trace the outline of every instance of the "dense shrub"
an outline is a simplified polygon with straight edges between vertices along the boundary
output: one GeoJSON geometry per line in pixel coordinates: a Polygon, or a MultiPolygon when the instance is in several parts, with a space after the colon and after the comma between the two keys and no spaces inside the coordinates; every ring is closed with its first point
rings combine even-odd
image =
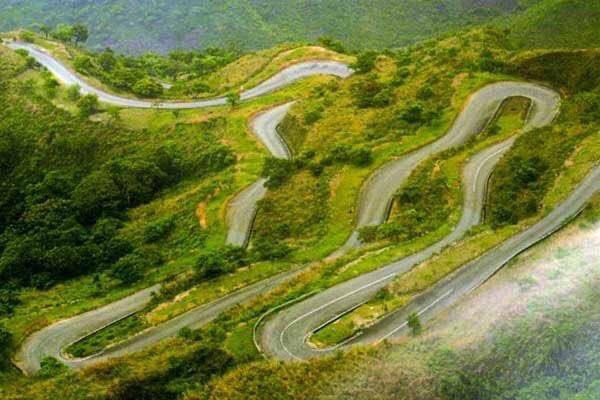
{"type": "Polygon", "coordinates": [[[499,226],[516,223],[536,213],[540,207],[543,197],[554,180],[568,155],[573,151],[575,144],[585,135],[590,134],[593,130],[576,131],[569,133],[560,128],[545,128],[528,132],[518,138],[510,153],[500,161],[491,178],[489,199],[486,211],[486,216],[493,226],[499,226]],[[537,149],[533,153],[530,149],[537,149]]]}
{"type": "Polygon", "coordinates": [[[356,105],[361,108],[378,107],[384,107],[392,103],[394,99],[393,90],[379,82],[375,74],[369,74],[364,77],[352,85],[352,92],[356,105]]]}
{"type": "Polygon", "coordinates": [[[132,88],[133,93],[141,97],[151,98],[155,98],[161,96],[163,92],[163,88],[161,84],[155,79],[147,77],[141,79],[134,84],[132,88]]]}
{"type": "Polygon", "coordinates": [[[241,247],[225,246],[223,248],[212,250],[200,255],[197,260],[195,266],[195,270],[198,275],[203,278],[211,279],[226,273],[229,273],[242,266],[247,262],[245,250],[241,247]]]}
{"type": "Polygon", "coordinates": [[[0,371],[8,367],[10,363],[10,355],[12,343],[12,335],[4,326],[0,325],[0,371]]]}

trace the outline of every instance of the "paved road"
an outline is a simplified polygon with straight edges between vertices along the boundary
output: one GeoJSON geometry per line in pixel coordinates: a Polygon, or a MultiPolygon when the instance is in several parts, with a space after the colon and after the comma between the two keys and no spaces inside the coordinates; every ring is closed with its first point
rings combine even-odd
{"type": "Polygon", "coordinates": [[[558,94],[547,88],[533,84],[521,82],[502,82],[486,86],[473,94],[447,134],[438,140],[415,151],[388,163],[374,173],[363,186],[359,200],[356,228],[346,243],[334,256],[339,256],[347,251],[360,245],[358,230],[365,226],[381,224],[387,218],[394,193],[402,186],[411,173],[421,161],[444,150],[463,144],[482,129],[499,108],[503,100],[512,96],[523,96],[531,99],[533,106],[525,129],[542,126],[552,122],[558,110],[559,98],[558,94]]]}
{"type": "MultiPolygon", "coordinates": [[[[144,307],[158,286],[152,287],[94,311],[57,323],[38,332],[26,340],[17,356],[17,363],[25,373],[35,373],[39,368],[39,362],[46,355],[57,357],[70,366],[76,368],[94,364],[102,360],[131,353],[167,337],[172,336],[183,326],[199,327],[207,323],[220,313],[239,303],[249,300],[281,284],[297,274],[297,270],[283,273],[240,290],[230,295],[195,309],[106,350],[100,354],[84,359],[66,359],[60,351],[70,344],[109,324],[134,313],[144,307]]],[[[522,83],[507,82],[488,86],[473,96],[449,133],[443,138],[429,146],[391,163],[371,178],[363,191],[358,219],[360,226],[383,222],[393,192],[397,189],[420,160],[443,149],[462,143],[472,135],[477,133],[495,111],[504,98],[518,95],[530,97],[535,102],[526,127],[542,126],[553,120],[558,108],[558,96],[549,90],[539,86],[522,83]]],[[[457,228],[446,240],[447,244],[459,238],[466,229],[479,221],[479,203],[483,197],[486,179],[498,158],[510,146],[511,140],[475,157],[465,172],[465,182],[472,182],[472,194],[466,188],[465,212],[457,228]]],[[[158,104],[115,96],[91,87],[47,54],[30,45],[11,43],[12,48],[25,48],[62,81],[69,84],[79,84],[84,92],[97,94],[102,101],[129,107],[192,108],[223,104],[224,98],[212,99],[186,103],[164,103],[158,104]]],[[[305,76],[320,74],[331,74],[344,77],[352,72],[343,64],[327,61],[301,63],[286,69],[256,87],[242,94],[242,99],[249,99],[272,91],[305,76]]],[[[373,273],[364,275],[365,287],[342,292],[340,299],[355,299],[356,295],[383,283],[411,263],[405,259],[374,272],[384,275],[376,278],[373,273]]],[[[283,155],[277,136],[269,126],[271,122],[285,114],[283,105],[280,113],[268,114],[254,131],[276,155],[283,155]]],[[[275,322],[288,315],[294,306],[270,322],[265,327],[263,338],[268,352],[287,358],[301,357],[305,354],[278,354],[276,342],[269,340],[268,332],[277,332],[275,322]]],[[[335,297],[331,304],[320,302],[309,310],[310,316],[318,316],[321,320],[338,302],[335,297]]],[[[289,338],[293,344],[293,328],[279,332],[280,343],[284,344],[289,338]]],[[[410,257],[413,265],[426,254],[422,252],[410,257]]],[[[247,190],[259,190],[263,182],[258,181],[247,190]]],[[[442,241],[430,250],[439,251],[444,245],[442,241]]],[[[257,194],[250,194],[247,198],[249,205],[257,194]]],[[[322,299],[322,294],[307,300],[312,303],[316,297],[322,299]]],[[[307,301],[299,304],[306,308],[307,301]]],[[[305,340],[302,336],[300,350],[305,340]]],[[[336,290],[347,282],[330,290],[336,290]]]]}
{"type": "MultiPolygon", "coordinates": [[[[248,242],[257,210],[257,202],[264,197],[267,191],[265,185],[266,179],[262,178],[251,185],[236,195],[234,199],[228,203],[227,220],[228,230],[227,243],[236,246],[246,246],[248,242]]],[[[256,116],[251,123],[251,128],[253,132],[271,153],[274,157],[282,159],[291,159],[291,153],[287,145],[277,132],[277,128],[294,103],[290,102],[271,109],[256,116]]]]}
{"type": "MultiPolygon", "coordinates": [[[[261,348],[269,355],[283,359],[304,359],[331,351],[340,346],[327,349],[316,349],[308,344],[307,340],[311,334],[350,310],[373,297],[377,291],[392,281],[395,277],[406,272],[464,236],[468,229],[480,222],[488,179],[499,159],[511,147],[514,137],[487,149],[472,157],[463,171],[463,184],[464,198],[463,213],[459,222],[452,232],[445,238],[423,250],[391,264],[328,289],[280,312],[265,323],[260,332],[261,348]]],[[[504,82],[484,87],[472,96],[448,133],[436,142],[389,164],[382,172],[378,171],[366,186],[362,200],[371,202],[362,206],[358,224],[382,222],[389,201],[387,197],[378,202],[374,196],[391,195],[397,187],[397,181],[403,182],[420,160],[430,155],[461,143],[479,132],[496,112],[501,102],[508,97],[523,96],[530,98],[533,103],[524,130],[544,126],[552,122],[558,112],[559,96],[551,90],[532,84],[512,82],[504,82]]],[[[464,293],[459,281],[451,293],[436,291],[432,296],[434,300],[441,296],[446,296],[422,313],[432,313],[447,300],[464,293]]],[[[365,343],[387,334],[379,324],[354,341],[365,343]]],[[[580,203],[572,202],[560,208],[565,218],[580,209],[580,203]]],[[[466,268],[481,279],[487,279],[488,269],[473,270],[466,268]]],[[[543,237],[537,230],[530,234],[532,239],[539,240],[543,237]]],[[[494,251],[491,257],[496,260],[503,260],[504,255],[494,251]]],[[[562,222],[554,214],[547,224],[562,222]]],[[[591,189],[588,180],[586,188],[591,189]]]]}
{"type": "MultiPolygon", "coordinates": [[[[93,356],[80,359],[69,359],[61,351],[71,344],[143,309],[151,299],[152,293],[161,289],[159,284],[98,309],[51,325],[33,334],[25,340],[15,358],[15,363],[25,374],[33,374],[39,370],[41,360],[47,356],[55,357],[73,368],[79,368],[136,351],[165,338],[176,335],[180,328],[186,326],[199,327],[209,322],[222,312],[244,301],[265,292],[296,275],[297,270],[283,273],[249,286],[227,296],[183,314],[167,322],[93,356]]],[[[186,103],[165,103],[157,104],[147,101],[124,98],[105,92],[90,85],[44,50],[32,44],[11,42],[5,44],[14,49],[25,49],[63,83],[69,85],[79,84],[82,92],[96,94],[101,101],[125,107],[196,108],[225,104],[225,98],[218,98],[186,103]]],[[[276,90],[304,77],[326,74],[345,78],[354,72],[345,64],[332,61],[310,61],[288,67],[254,88],[242,93],[242,100],[254,98],[276,90]]],[[[228,219],[232,227],[229,233],[228,241],[233,244],[243,244],[247,239],[255,213],[256,203],[265,193],[263,178],[239,194],[230,207],[228,219]]],[[[257,116],[252,122],[252,130],[275,157],[290,158],[290,152],[277,133],[276,128],[294,102],[291,102],[274,108],[257,116]]]]}
{"type": "MultiPolygon", "coordinates": [[[[157,102],[128,98],[108,93],[91,85],[55,58],[45,50],[33,44],[20,42],[8,42],[4,44],[13,49],[24,49],[41,64],[45,67],[61,82],[67,85],[80,85],[82,94],[95,94],[100,101],[122,107],[143,108],[184,109],[200,108],[227,104],[226,98],[222,97],[186,102],[157,102]]],[[[267,94],[290,84],[300,79],[311,76],[326,74],[345,78],[352,74],[352,70],[344,63],[334,61],[325,60],[321,61],[311,61],[299,63],[288,67],[251,89],[241,93],[241,100],[247,100],[267,94]]]]}

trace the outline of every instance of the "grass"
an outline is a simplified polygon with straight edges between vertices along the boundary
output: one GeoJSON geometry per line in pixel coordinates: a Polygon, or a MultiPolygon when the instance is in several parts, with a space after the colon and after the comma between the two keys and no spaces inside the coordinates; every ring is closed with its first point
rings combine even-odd
{"type": "MultiPolygon", "coordinates": [[[[514,233],[513,229],[508,229],[504,232],[494,232],[489,229],[467,240],[441,256],[435,257],[403,275],[396,283],[380,293],[379,297],[359,307],[311,336],[311,342],[319,347],[332,346],[351,336],[361,329],[371,324],[387,313],[408,303],[415,293],[421,292],[457,268],[500,242],[514,233]],[[399,287],[401,281],[403,286],[399,287]]],[[[515,134],[522,126],[529,104],[528,100],[516,97],[505,101],[500,112],[489,128],[474,140],[474,144],[456,154],[449,157],[435,157],[425,162],[413,172],[409,178],[407,185],[416,180],[431,179],[438,175],[444,176],[449,188],[448,199],[438,199],[448,204],[449,215],[445,223],[439,223],[439,227],[415,242],[431,243],[430,238],[441,238],[450,232],[460,217],[462,197],[461,175],[463,168],[470,156],[493,144],[515,134]],[[428,170],[433,168],[436,174],[428,170]]],[[[393,252],[388,250],[379,256],[389,262],[393,260],[388,254],[393,252]]],[[[357,275],[364,273],[366,269],[354,267],[357,275]]],[[[394,212],[389,218],[394,220],[394,212]]],[[[429,226],[425,220],[424,225],[429,226]]],[[[374,261],[369,260],[369,265],[374,261]]]]}
{"type": "Polygon", "coordinates": [[[75,357],[85,357],[96,354],[108,346],[124,339],[134,334],[143,330],[146,326],[145,322],[136,313],[119,321],[71,345],[65,349],[66,353],[75,357]]]}

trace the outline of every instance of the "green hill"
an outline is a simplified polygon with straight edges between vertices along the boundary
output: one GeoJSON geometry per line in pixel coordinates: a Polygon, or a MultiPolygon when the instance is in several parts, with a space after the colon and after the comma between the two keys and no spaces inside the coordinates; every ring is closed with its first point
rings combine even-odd
{"type": "Polygon", "coordinates": [[[59,1],[55,0],[33,0],[25,2],[12,0],[0,0],[0,30],[6,31],[18,27],[26,27],[36,23],[43,23],[53,26],[59,23],[84,22],[93,29],[89,43],[94,47],[110,46],[117,49],[132,52],[151,50],[163,52],[176,47],[199,47],[222,46],[232,42],[246,49],[266,48],[280,42],[313,40],[324,35],[333,36],[353,48],[374,48],[398,47],[470,24],[480,22],[521,9],[523,0],[359,0],[355,1],[335,0],[322,1],[270,0],[224,0],[220,1],[162,0],[110,0],[99,2],[88,0],[59,1]]]}
{"type": "Polygon", "coordinates": [[[596,47],[600,46],[600,38],[598,31],[600,24],[600,1],[572,0],[546,0],[528,9],[524,12],[509,18],[508,24],[511,30],[511,36],[518,47],[527,48],[567,48],[596,47]]]}

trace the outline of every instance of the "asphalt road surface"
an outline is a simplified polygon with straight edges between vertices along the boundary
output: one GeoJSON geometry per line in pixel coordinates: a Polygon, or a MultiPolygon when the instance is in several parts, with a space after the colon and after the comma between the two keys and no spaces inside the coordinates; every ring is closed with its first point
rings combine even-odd
{"type": "MultiPolygon", "coordinates": [[[[227,213],[227,222],[228,228],[227,243],[231,245],[243,247],[248,243],[257,210],[257,204],[259,200],[263,198],[267,191],[265,186],[266,179],[261,178],[254,183],[237,194],[233,200],[229,202],[227,213]]],[[[277,128],[293,104],[293,102],[289,102],[266,111],[254,117],[251,123],[251,130],[255,135],[271,153],[273,157],[284,159],[291,159],[291,152],[286,144],[278,133],[277,128]]]]}
{"type": "MultiPolygon", "coordinates": [[[[139,108],[187,109],[209,107],[227,104],[226,98],[222,97],[186,102],[158,102],[128,98],[108,93],[91,85],[45,50],[33,44],[21,42],[6,42],[5,45],[13,49],[21,49],[25,50],[42,65],[48,69],[61,83],[68,85],[79,85],[83,94],[95,94],[100,101],[122,107],[139,108]]],[[[309,61],[291,65],[255,87],[241,93],[241,100],[247,100],[264,95],[286,86],[300,79],[311,76],[324,74],[338,76],[344,78],[352,74],[352,70],[344,63],[326,60],[328,61],[309,61]]]]}
{"type": "MultiPolygon", "coordinates": [[[[304,359],[326,353],[340,347],[336,346],[328,349],[317,349],[309,344],[308,340],[312,334],[359,305],[367,301],[396,277],[409,271],[414,267],[463,237],[470,227],[479,224],[485,198],[488,179],[499,159],[512,145],[514,137],[478,153],[470,159],[463,172],[463,186],[464,198],[463,211],[460,221],[448,236],[423,250],[376,270],[335,286],[281,311],[265,323],[260,332],[260,346],[268,355],[287,360],[304,359]]],[[[524,130],[549,125],[558,113],[559,97],[555,92],[537,85],[517,82],[503,82],[484,87],[472,96],[448,133],[437,141],[389,164],[374,174],[363,192],[359,224],[375,224],[383,221],[391,196],[398,187],[398,182],[403,182],[419,162],[430,155],[460,144],[481,131],[497,111],[502,101],[509,97],[522,96],[531,98],[531,107],[524,130]]],[[[486,279],[506,262],[506,254],[513,254],[499,249],[492,250],[487,257],[495,261],[494,267],[480,268],[463,268],[474,278],[455,281],[432,292],[431,296],[424,295],[408,307],[405,313],[399,312],[393,323],[386,319],[344,345],[355,343],[369,343],[398,333],[401,329],[391,334],[386,323],[395,326],[406,324],[406,315],[416,309],[420,310],[424,319],[452,300],[458,298],[467,290],[486,279]]],[[[549,230],[555,229],[581,208],[581,202],[569,200],[559,208],[563,217],[558,218],[556,212],[543,220],[549,230]]],[[[534,228],[529,229],[528,240],[534,242],[545,237],[547,230],[534,228]]],[[[587,194],[577,198],[587,200],[595,190],[594,181],[589,179],[582,184],[587,194]]],[[[516,244],[526,244],[526,240],[520,239],[516,244]]]]}
{"type": "MultiPolygon", "coordinates": [[[[465,203],[462,219],[450,235],[425,250],[377,270],[336,286],[280,312],[266,323],[261,331],[261,343],[267,353],[285,359],[307,358],[322,353],[308,346],[306,339],[315,329],[348,309],[370,298],[376,291],[398,275],[462,237],[469,227],[479,223],[487,180],[497,161],[512,144],[513,138],[474,155],[464,170],[465,203]]],[[[15,361],[24,372],[30,374],[38,371],[42,357],[52,356],[75,368],[91,365],[106,359],[132,353],[175,334],[183,327],[200,327],[231,307],[265,293],[296,275],[299,269],[276,275],[185,313],[165,323],[147,330],[96,355],[81,359],[68,359],[62,352],[68,345],[142,309],[151,298],[151,293],[159,289],[158,285],[93,311],[54,324],[32,335],[23,343],[15,361]]],[[[386,165],[369,179],[361,193],[357,228],[385,221],[392,196],[420,161],[436,153],[461,144],[480,131],[495,113],[504,99],[514,96],[524,96],[532,99],[532,108],[529,114],[526,129],[548,125],[558,112],[559,96],[554,92],[541,86],[519,82],[503,82],[484,87],[472,96],[449,132],[439,140],[386,165]]],[[[578,211],[598,188],[600,173],[596,169],[569,198],[569,199],[536,225],[509,240],[438,284],[404,309],[392,314],[354,339],[357,343],[371,342],[401,334],[405,327],[406,314],[415,310],[425,319],[480,284],[525,246],[530,245],[551,233],[567,219],[578,211]]],[[[101,101],[125,107],[194,108],[225,104],[224,97],[185,103],[156,103],[119,97],[92,87],[50,55],[30,44],[10,43],[9,47],[25,49],[64,83],[80,85],[83,93],[95,93],[101,101]]],[[[242,94],[242,99],[248,99],[268,93],[303,77],[320,74],[331,74],[341,77],[349,76],[352,72],[345,64],[328,61],[316,61],[297,64],[287,68],[266,81],[242,94]]],[[[289,152],[276,133],[275,127],[287,111],[288,103],[258,116],[253,122],[253,131],[275,156],[289,157],[289,152]]],[[[264,181],[260,180],[241,193],[247,207],[256,201],[257,196],[264,195],[264,181]]],[[[240,222],[241,237],[245,242],[254,216],[251,206],[245,214],[253,216],[245,226],[240,222]]],[[[346,246],[350,248],[359,244],[355,233],[346,246]]]]}

